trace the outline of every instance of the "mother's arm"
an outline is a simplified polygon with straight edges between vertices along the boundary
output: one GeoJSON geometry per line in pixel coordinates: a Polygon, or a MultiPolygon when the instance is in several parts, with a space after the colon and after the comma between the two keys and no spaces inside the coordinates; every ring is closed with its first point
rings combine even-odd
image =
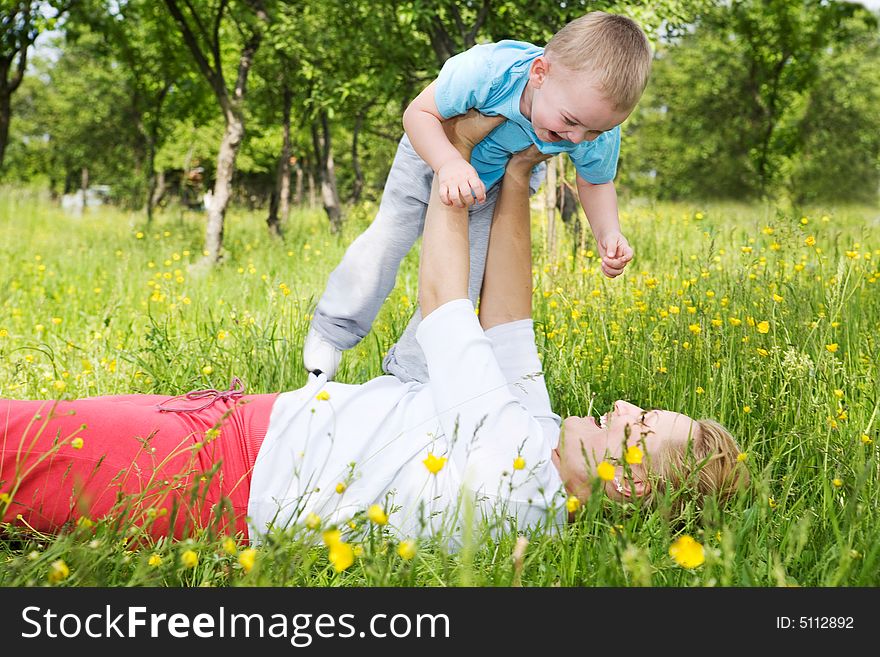
{"type": "MultiPolygon", "coordinates": [[[[467,209],[447,206],[440,202],[437,180],[435,176],[425,220],[419,271],[419,301],[423,317],[427,317],[433,311],[451,300],[468,298],[469,258],[468,225],[469,215],[467,209]]],[[[466,161],[470,161],[471,149],[504,120],[502,116],[489,117],[472,110],[466,114],[443,122],[444,129],[451,142],[459,151],[466,161]]]]}
{"type": "Polygon", "coordinates": [[[513,155],[508,163],[494,215],[490,233],[489,246],[480,300],[479,314],[481,326],[486,330],[494,326],[518,320],[531,318],[532,308],[531,240],[530,231],[529,182],[532,167],[549,157],[532,146],[527,150],[513,155]]]}

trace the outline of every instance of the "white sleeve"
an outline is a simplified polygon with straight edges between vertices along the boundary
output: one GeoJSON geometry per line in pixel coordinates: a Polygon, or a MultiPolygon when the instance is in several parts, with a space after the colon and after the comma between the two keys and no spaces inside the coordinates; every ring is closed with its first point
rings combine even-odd
{"type": "Polygon", "coordinates": [[[430,379],[428,383],[439,416],[439,420],[450,446],[450,459],[462,475],[463,482],[471,489],[489,494],[503,494],[506,499],[515,500],[521,495],[530,497],[559,478],[550,460],[551,445],[542,425],[512,390],[500,366],[491,341],[483,332],[469,299],[456,299],[438,308],[420,322],[416,336],[425,354],[430,379]],[[517,456],[525,459],[525,467],[514,471],[513,464],[517,456]]]}
{"type": "Polygon", "coordinates": [[[561,417],[552,411],[548,392],[537,350],[532,319],[523,319],[494,326],[486,330],[485,334],[491,341],[498,363],[512,391],[529,411],[531,415],[540,421],[547,431],[558,432],[561,422],[561,417]]]}

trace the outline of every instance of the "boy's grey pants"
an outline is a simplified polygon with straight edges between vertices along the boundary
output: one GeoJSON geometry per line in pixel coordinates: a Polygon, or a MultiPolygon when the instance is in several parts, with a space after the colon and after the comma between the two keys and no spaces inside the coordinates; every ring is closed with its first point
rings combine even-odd
{"type": "MultiPolygon", "coordinates": [[[[386,182],[377,215],[366,231],[356,238],[348,248],[341,262],[331,274],[325,291],[318,303],[311,326],[341,350],[351,349],[368,333],[383,303],[394,287],[400,263],[422,233],[434,174],[430,166],[417,155],[405,134],[400,142],[386,182]]],[[[487,201],[469,208],[469,227],[470,263],[468,295],[475,304],[481,288],[487,253],[490,228],[501,183],[495,183],[487,192],[487,201]]],[[[383,371],[405,381],[428,381],[428,375],[424,355],[415,338],[416,329],[421,319],[421,309],[417,308],[399,341],[390,349],[383,362],[383,371]]],[[[534,194],[543,179],[545,168],[543,163],[531,174],[530,193],[534,194]]]]}

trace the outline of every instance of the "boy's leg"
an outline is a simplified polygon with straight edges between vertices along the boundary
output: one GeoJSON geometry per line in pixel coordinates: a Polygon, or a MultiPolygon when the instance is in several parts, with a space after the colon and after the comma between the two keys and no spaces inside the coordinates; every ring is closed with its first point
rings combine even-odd
{"type": "Polygon", "coordinates": [[[348,248],[341,262],[331,274],[324,292],[317,306],[310,328],[340,350],[345,350],[354,346],[368,333],[381,306],[394,287],[400,263],[422,232],[433,175],[431,168],[415,152],[405,135],[401,140],[385,185],[378,212],[373,222],[348,248]]]}
{"type": "MultiPolygon", "coordinates": [[[[487,199],[485,203],[471,208],[469,219],[469,234],[470,262],[468,292],[470,300],[476,304],[482,284],[488,250],[488,243],[492,219],[500,188],[500,183],[496,183],[487,192],[487,199]]],[[[406,382],[413,381],[426,382],[429,378],[423,352],[415,337],[416,330],[421,320],[421,309],[417,307],[404,332],[396,344],[392,346],[383,361],[383,370],[406,382]]],[[[534,195],[545,178],[546,165],[542,163],[533,171],[530,181],[530,195],[534,195]]]]}

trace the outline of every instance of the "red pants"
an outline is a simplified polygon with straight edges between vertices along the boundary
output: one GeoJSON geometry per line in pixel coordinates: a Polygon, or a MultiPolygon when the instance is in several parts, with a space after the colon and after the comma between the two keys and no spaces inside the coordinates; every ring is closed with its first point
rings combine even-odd
{"type": "Polygon", "coordinates": [[[68,523],[107,518],[123,523],[133,522],[154,537],[172,535],[178,538],[192,534],[197,528],[210,528],[220,533],[247,533],[246,516],[253,465],[267,429],[275,394],[218,398],[205,408],[194,412],[161,412],[156,405],[164,402],[176,408],[196,408],[204,403],[152,395],[130,395],[97,397],[61,402],[0,400],[0,509],[3,522],[29,525],[38,531],[53,533],[68,523]]]}

